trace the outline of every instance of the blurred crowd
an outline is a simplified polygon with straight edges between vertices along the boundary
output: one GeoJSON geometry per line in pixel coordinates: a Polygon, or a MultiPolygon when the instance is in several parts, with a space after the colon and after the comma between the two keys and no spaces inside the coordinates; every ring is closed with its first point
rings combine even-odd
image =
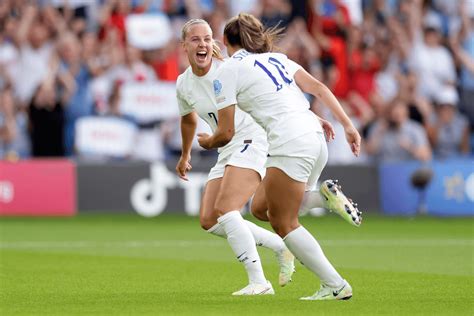
{"type": "Polygon", "coordinates": [[[162,159],[180,153],[179,116],[142,124],[123,113],[120,104],[122,87],[128,83],[166,82],[173,83],[189,64],[180,46],[180,28],[189,18],[204,18],[210,23],[216,40],[222,43],[222,30],[228,18],[243,11],[257,15],[267,27],[279,26],[283,32],[277,48],[329,86],[363,134],[363,157],[355,160],[343,138],[343,130],[318,100],[311,100],[312,111],[334,122],[338,138],[329,144],[331,164],[367,163],[385,161],[445,159],[472,155],[474,116],[474,0],[199,0],[1,0],[0,5],[0,159],[13,160],[34,157],[78,156],[83,154],[77,145],[77,122],[86,117],[117,117],[135,124],[138,130],[150,133],[155,146],[144,146],[158,153],[150,155],[131,154],[114,158],[162,159]],[[127,36],[127,16],[156,14],[166,18],[171,28],[171,37],[160,48],[142,49],[132,46],[127,36]]]}

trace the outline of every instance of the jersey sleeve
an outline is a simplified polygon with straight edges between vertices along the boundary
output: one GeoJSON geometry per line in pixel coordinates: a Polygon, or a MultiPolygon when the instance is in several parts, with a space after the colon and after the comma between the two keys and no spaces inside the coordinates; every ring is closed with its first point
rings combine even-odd
{"type": "Polygon", "coordinates": [[[288,59],[288,69],[286,69],[288,73],[291,77],[294,77],[295,73],[299,70],[302,69],[302,66],[290,59],[288,59]]]}
{"type": "Polygon", "coordinates": [[[182,87],[182,81],[178,79],[176,93],[177,100],[180,116],[184,116],[194,111],[194,109],[186,100],[182,87]]]}
{"type": "Polygon", "coordinates": [[[236,70],[231,67],[225,67],[228,65],[224,65],[219,70],[217,74],[216,78],[213,82],[214,91],[217,108],[219,110],[229,106],[237,103],[237,77],[236,70]]]}

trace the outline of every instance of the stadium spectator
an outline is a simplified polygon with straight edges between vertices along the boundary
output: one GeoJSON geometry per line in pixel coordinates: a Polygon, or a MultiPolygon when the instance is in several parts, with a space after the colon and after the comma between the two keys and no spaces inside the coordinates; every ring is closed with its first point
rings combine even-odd
{"type": "Polygon", "coordinates": [[[347,48],[345,36],[350,25],[350,20],[349,13],[346,6],[339,0],[323,0],[319,1],[314,1],[308,22],[310,31],[317,43],[322,49],[321,61],[324,67],[328,69],[328,73],[330,74],[329,87],[334,93],[336,97],[346,99],[349,88],[349,82],[347,48]]]}
{"type": "Polygon", "coordinates": [[[288,1],[284,0],[261,0],[260,3],[261,12],[259,17],[265,27],[269,28],[279,26],[277,27],[287,28],[290,22],[292,9],[291,5],[288,1]]]}
{"type": "Polygon", "coordinates": [[[460,109],[468,116],[471,126],[474,126],[474,107],[473,103],[474,97],[474,5],[469,5],[469,1],[465,1],[463,6],[459,6],[460,10],[459,11],[462,22],[459,33],[451,36],[451,48],[460,65],[460,89],[461,93],[460,104],[460,109]]]}
{"type": "Polygon", "coordinates": [[[467,119],[458,112],[457,104],[459,98],[456,90],[452,87],[447,86],[440,90],[435,98],[436,104],[436,111],[432,118],[428,129],[429,133],[429,137],[433,147],[434,156],[437,158],[446,159],[469,154],[470,150],[469,137],[469,124],[467,119]]]}
{"type": "Polygon", "coordinates": [[[409,56],[409,63],[410,67],[418,76],[418,94],[431,100],[435,97],[438,90],[445,85],[456,85],[456,73],[453,59],[446,47],[442,46],[442,21],[440,17],[437,13],[430,11],[423,17],[418,13],[422,8],[416,6],[410,11],[412,22],[411,39],[412,41],[409,56]]]}
{"type": "Polygon", "coordinates": [[[348,68],[350,81],[348,99],[350,104],[357,115],[363,122],[367,123],[373,120],[375,114],[371,103],[373,99],[377,97],[375,82],[375,77],[380,67],[380,62],[372,45],[369,41],[363,39],[362,29],[355,26],[349,30],[348,53],[348,68]]]}
{"type": "Polygon", "coordinates": [[[420,124],[409,119],[408,107],[406,103],[400,99],[396,99],[388,108],[386,118],[380,118],[372,127],[369,133],[366,149],[368,153],[374,155],[378,161],[398,161],[415,160],[426,161],[430,160],[432,155],[426,132],[420,124]]]}
{"type": "Polygon", "coordinates": [[[15,93],[15,95],[23,106],[29,103],[34,92],[48,73],[48,64],[54,49],[51,39],[51,34],[40,13],[38,7],[31,5],[26,5],[20,9],[20,19],[12,39],[18,51],[18,58],[16,63],[11,66],[12,79],[15,93]]]}
{"type": "Polygon", "coordinates": [[[280,42],[279,47],[283,53],[284,53],[291,59],[307,69],[310,69],[311,65],[317,61],[320,55],[320,50],[312,38],[311,35],[307,30],[305,22],[302,18],[295,18],[290,24],[286,30],[285,35],[280,42]]]}
{"type": "Polygon", "coordinates": [[[99,23],[100,27],[99,34],[99,38],[102,40],[108,36],[110,32],[116,32],[121,43],[124,44],[126,43],[126,37],[125,20],[126,16],[130,13],[130,1],[110,0],[105,2],[101,9],[99,16],[99,23]]]}
{"type": "Polygon", "coordinates": [[[74,78],[69,75],[59,75],[59,60],[53,59],[50,65],[50,70],[47,76],[37,89],[33,96],[29,106],[30,131],[33,157],[59,157],[65,155],[64,129],[65,127],[65,112],[64,108],[74,92],[75,88],[74,78]]]}
{"type": "Polygon", "coordinates": [[[142,82],[147,81],[156,80],[156,76],[155,73],[151,67],[143,62],[143,53],[138,49],[129,45],[128,44],[123,52],[123,61],[111,68],[107,75],[111,83],[118,82],[121,84],[129,82],[142,82]]]}
{"type": "MultiPolygon", "coordinates": [[[[13,95],[10,89],[4,87],[0,89],[0,159],[10,160],[14,161],[20,158],[28,158],[30,155],[30,144],[27,131],[28,125],[28,119],[24,110],[16,108],[14,102],[13,95]]],[[[0,76],[0,85],[5,84],[5,82],[2,83],[0,76]]]]}
{"type": "Polygon", "coordinates": [[[78,119],[85,116],[92,115],[93,111],[93,99],[89,84],[92,77],[92,73],[89,67],[81,58],[81,51],[82,47],[76,35],[67,31],[59,37],[57,49],[60,60],[58,75],[65,82],[71,82],[71,95],[67,102],[65,109],[65,126],[64,133],[65,153],[69,156],[73,154],[75,124],[78,119]]]}

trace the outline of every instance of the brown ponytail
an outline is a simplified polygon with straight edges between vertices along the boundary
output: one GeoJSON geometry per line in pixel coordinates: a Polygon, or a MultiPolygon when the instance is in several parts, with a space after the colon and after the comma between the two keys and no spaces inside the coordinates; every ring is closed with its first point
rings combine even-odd
{"type": "Polygon", "coordinates": [[[251,14],[241,13],[240,14],[230,19],[225,26],[224,31],[224,35],[231,46],[239,46],[253,53],[263,53],[273,51],[275,47],[274,43],[282,33],[282,29],[277,26],[271,28],[265,29],[260,21],[251,14]]]}

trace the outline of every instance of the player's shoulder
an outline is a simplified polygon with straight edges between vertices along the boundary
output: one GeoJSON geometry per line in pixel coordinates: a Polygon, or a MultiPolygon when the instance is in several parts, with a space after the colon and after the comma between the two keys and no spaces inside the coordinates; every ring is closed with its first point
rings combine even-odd
{"type": "Polygon", "coordinates": [[[236,52],[228,59],[232,64],[241,62],[247,59],[245,58],[253,54],[244,49],[241,49],[236,52]]]}
{"type": "Polygon", "coordinates": [[[232,75],[237,74],[240,67],[236,60],[235,60],[231,57],[221,61],[221,62],[216,69],[216,72],[215,79],[222,79],[222,77],[228,77],[232,75]]]}
{"type": "Polygon", "coordinates": [[[229,58],[223,59],[213,58],[212,62],[212,66],[211,69],[213,70],[217,70],[223,65],[224,65],[229,58]]]}
{"type": "Polygon", "coordinates": [[[185,71],[178,76],[176,83],[176,89],[179,91],[183,91],[185,88],[191,77],[191,74],[192,70],[190,65],[185,71]]]}

